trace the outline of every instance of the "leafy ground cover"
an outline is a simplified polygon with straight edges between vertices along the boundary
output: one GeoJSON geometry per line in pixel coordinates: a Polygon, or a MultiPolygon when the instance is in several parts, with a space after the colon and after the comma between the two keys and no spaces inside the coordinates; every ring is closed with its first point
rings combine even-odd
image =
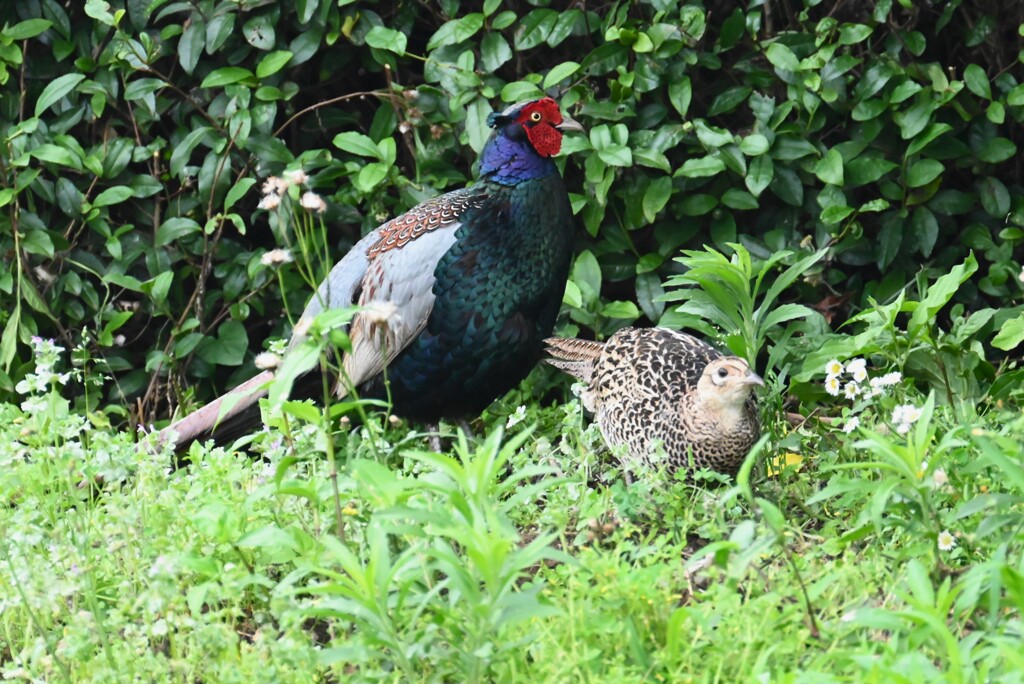
{"type": "MultiPolygon", "coordinates": [[[[818,400],[809,415],[789,415],[778,390],[786,369],[774,369],[765,405],[765,434],[734,483],[705,472],[688,482],[642,472],[629,487],[572,394],[550,403],[535,398],[557,392],[551,370],[539,368],[522,387],[492,406],[468,437],[446,427],[443,453],[432,453],[416,428],[371,412],[361,425],[344,418],[330,449],[319,410],[290,406],[288,428],[255,436],[252,457],[196,445],[183,467],[172,469],[172,455],[137,449],[134,435],[109,429],[101,415],[76,413],[58,391],[78,369],[53,342],[35,341],[36,369],[19,386],[23,401],[4,405],[0,449],[0,522],[6,531],[0,547],[0,656],[4,678],[43,681],[639,681],[1018,681],[1024,671],[1020,646],[1024,601],[1024,467],[1020,461],[1024,429],[1019,382],[982,393],[921,381],[911,360],[918,351],[942,359],[942,341],[972,319],[944,332],[933,321],[973,271],[969,261],[938,280],[861,314],[849,334],[827,334],[792,374],[794,387],[818,400]]],[[[755,286],[784,281],[792,272],[745,259],[741,248],[735,257],[693,272],[712,286],[686,294],[713,314],[713,284],[730,282],[756,301],[755,286]]],[[[693,253],[687,259],[719,261],[713,253],[693,253]]]]}
{"type": "Polygon", "coordinates": [[[0,407],[0,676],[33,681],[1020,681],[1024,566],[1023,290],[1020,244],[1024,241],[1022,6],[1012,0],[733,3],[714,0],[577,3],[564,11],[521,0],[372,3],[355,0],[0,2],[0,407]],[[753,362],[769,383],[763,395],[764,437],[735,483],[700,473],[693,483],[642,472],[629,486],[561,377],[543,367],[460,435],[447,425],[442,453],[429,452],[423,431],[361,404],[327,407],[282,403],[272,429],[252,439],[251,456],[197,447],[181,465],[167,451],[140,450],[126,425],[148,424],[217,393],[249,372],[263,340],[284,336],[318,278],[360,234],[418,202],[469,181],[491,108],[550,92],[587,128],[560,159],[581,229],[558,332],[604,337],[628,322],[690,328],[753,362]],[[259,192],[274,176],[290,182],[276,193],[259,192]]]}

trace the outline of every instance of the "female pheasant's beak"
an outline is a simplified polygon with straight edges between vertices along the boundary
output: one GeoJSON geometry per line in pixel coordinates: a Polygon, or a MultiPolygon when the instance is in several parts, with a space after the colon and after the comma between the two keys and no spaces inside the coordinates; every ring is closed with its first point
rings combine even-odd
{"type": "Polygon", "coordinates": [[[751,371],[740,381],[743,384],[765,386],[763,379],[757,374],[751,371]]]}
{"type": "Polygon", "coordinates": [[[567,116],[563,116],[563,119],[561,123],[555,126],[555,128],[562,132],[573,131],[581,133],[585,133],[583,126],[578,122],[567,116]]]}

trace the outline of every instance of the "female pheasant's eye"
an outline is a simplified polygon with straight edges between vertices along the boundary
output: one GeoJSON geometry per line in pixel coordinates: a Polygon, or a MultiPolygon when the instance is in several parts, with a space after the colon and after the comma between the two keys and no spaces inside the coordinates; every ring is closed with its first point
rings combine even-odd
{"type": "Polygon", "coordinates": [[[531,113],[530,118],[533,122],[537,122],[541,121],[542,117],[541,113],[539,111],[535,111],[531,113]]]}
{"type": "Polygon", "coordinates": [[[727,377],[728,373],[727,369],[723,368],[720,368],[717,373],[718,377],[723,379],[727,377]]]}

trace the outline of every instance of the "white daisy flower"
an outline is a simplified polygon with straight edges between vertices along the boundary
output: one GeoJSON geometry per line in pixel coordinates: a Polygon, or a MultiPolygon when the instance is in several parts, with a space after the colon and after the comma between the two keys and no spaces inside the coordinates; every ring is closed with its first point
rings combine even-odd
{"type": "Polygon", "coordinates": [[[850,374],[855,382],[860,383],[867,379],[868,375],[866,367],[866,361],[860,357],[849,362],[846,367],[846,371],[850,374]]]}
{"type": "Polygon", "coordinates": [[[827,393],[833,396],[839,396],[841,389],[841,383],[838,377],[834,375],[827,377],[824,385],[827,393]]]}
{"type": "Polygon", "coordinates": [[[844,385],[843,390],[844,394],[846,398],[852,400],[856,398],[860,392],[860,387],[854,382],[849,382],[844,385]]]}
{"type": "Polygon", "coordinates": [[[860,426],[860,420],[858,416],[853,416],[845,424],[842,429],[847,434],[851,433],[855,430],[860,426]]]}
{"type": "Polygon", "coordinates": [[[940,551],[950,551],[957,546],[957,539],[948,530],[944,530],[939,533],[937,540],[937,544],[940,551]]]}
{"type": "Polygon", "coordinates": [[[828,376],[838,376],[843,372],[844,368],[843,364],[836,359],[831,359],[825,366],[825,371],[828,376]]]}

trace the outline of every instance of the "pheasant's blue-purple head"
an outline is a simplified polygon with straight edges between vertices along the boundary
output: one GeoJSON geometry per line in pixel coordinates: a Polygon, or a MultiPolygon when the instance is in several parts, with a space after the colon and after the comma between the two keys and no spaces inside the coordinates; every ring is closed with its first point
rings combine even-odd
{"type": "Polygon", "coordinates": [[[562,113],[557,102],[548,96],[541,99],[515,104],[501,112],[492,112],[486,121],[496,131],[485,147],[481,156],[480,174],[498,182],[512,184],[521,181],[546,176],[556,171],[550,158],[557,154],[561,149],[564,131],[583,131],[582,125],[562,113]]]}

